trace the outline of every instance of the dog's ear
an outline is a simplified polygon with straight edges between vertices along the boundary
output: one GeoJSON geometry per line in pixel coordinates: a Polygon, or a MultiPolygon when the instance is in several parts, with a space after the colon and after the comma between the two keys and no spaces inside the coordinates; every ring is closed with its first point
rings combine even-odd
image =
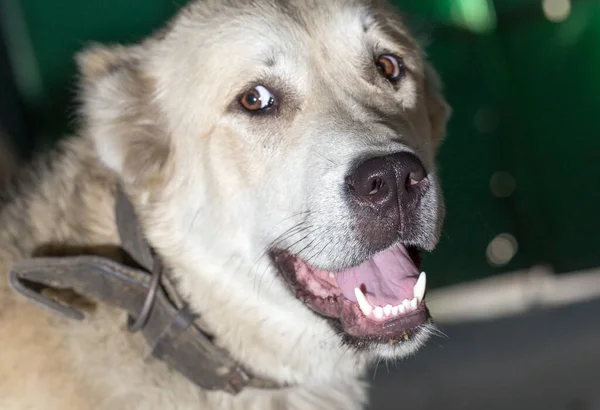
{"type": "Polygon", "coordinates": [[[80,75],[80,92],[79,96],[83,120],[83,131],[87,137],[92,138],[97,152],[104,165],[118,173],[126,184],[146,185],[164,179],[170,152],[170,146],[164,127],[161,127],[159,113],[154,101],[155,86],[153,78],[144,70],[142,48],[117,46],[109,47],[94,45],[77,55],[77,59],[80,75]]]}
{"type": "Polygon", "coordinates": [[[437,147],[442,142],[446,134],[446,127],[452,112],[451,108],[445,99],[442,93],[442,85],[438,74],[430,64],[426,62],[425,67],[425,98],[431,130],[431,138],[437,147]]]}

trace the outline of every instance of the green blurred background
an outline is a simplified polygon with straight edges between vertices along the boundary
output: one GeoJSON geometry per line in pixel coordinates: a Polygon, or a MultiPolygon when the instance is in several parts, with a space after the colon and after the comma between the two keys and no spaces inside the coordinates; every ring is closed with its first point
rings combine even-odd
{"type": "MultiPolygon", "coordinates": [[[[425,39],[430,57],[441,74],[448,99],[455,111],[440,156],[440,165],[449,214],[439,250],[425,258],[431,286],[437,287],[543,264],[558,273],[599,266],[600,198],[600,167],[594,165],[600,160],[600,2],[591,0],[395,0],[395,4],[409,14],[417,32],[425,39]]],[[[149,34],[167,20],[186,1],[180,0],[2,0],[0,11],[0,122],[12,139],[20,157],[26,161],[34,151],[48,147],[75,128],[73,101],[76,77],[73,55],[88,42],[131,42],[149,34]]]]}

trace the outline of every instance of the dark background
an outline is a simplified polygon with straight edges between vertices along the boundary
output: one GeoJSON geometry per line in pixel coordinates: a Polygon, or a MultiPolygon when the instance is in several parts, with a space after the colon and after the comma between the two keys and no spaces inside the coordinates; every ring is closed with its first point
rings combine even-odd
{"type": "MultiPolygon", "coordinates": [[[[442,77],[448,99],[454,110],[447,137],[440,154],[440,167],[449,213],[442,241],[436,252],[425,259],[429,285],[438,289],[543,265],[551,274],[564,275],[599,266],[600,196],[600,23],[600,2],[589,0],[395,0],[396,4],[409,15],[416,31],[426,40],[428,53],[442,77]]],[[[441,408],[471,409],[600,409],[598,396],[581,389],[591,383],[600,389],[599,331],[600,307],[595,301],[559,308],[543,309],[508,318],[448,325],[444,330],[448,338],[440,338],[413,359],[377,372],[376,408],[436,409],[441,408]]],[[[104,43],[136,41],[162,25],[186,1],[182,0],[0,0],[0,121],[22,160],[28,159],[34,151],[45,148],[74,129],[73,100],[76,77],[73,55],[91,40],[104,43]]]]}

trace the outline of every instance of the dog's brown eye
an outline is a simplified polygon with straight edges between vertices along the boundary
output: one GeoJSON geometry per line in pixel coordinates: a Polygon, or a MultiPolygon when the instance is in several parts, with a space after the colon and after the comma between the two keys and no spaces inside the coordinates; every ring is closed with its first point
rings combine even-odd
{"type": "Polygon", "coordinates": [[[376,61],[376,65],[380,73],[390,81],[397,81],[404,75],[405,71],[405,67],[402,59],[396,56],[388,54],[385,54],[378,57],[376,61]]]}
{"type": "Polygon", "coordinates": [[[251,112],[256,112],[267,109],[273,105],[275,101],[273,94],[266,88],[262,85],[258,85],[243,94],[240,100],[240,104],[247,110],[251,112]]]}

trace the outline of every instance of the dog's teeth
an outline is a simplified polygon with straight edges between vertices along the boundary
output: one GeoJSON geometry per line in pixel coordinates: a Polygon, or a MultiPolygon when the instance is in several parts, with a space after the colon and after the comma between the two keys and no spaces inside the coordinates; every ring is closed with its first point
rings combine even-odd
{"type": "Polygon", "coordinates": [[[396,306],[392,307],[392,315],[396,316],[397,315],[398,315],[399,310],[399,306],[396,306]]]}
{"type": "Polygon", "coordinates": [[[421,272],[421,273],[413,289],[413,295],[415,299],[416,297],[417,302],[419,303],[423,300],[426,288],[426,276],[425,272],[421,272]]]}
{"type": "Polygon", "coordinates": [[[380,306],[376,306],[374,310],[373,311],[374,316],[378,319],[382,319],[383,317],[383,310],[380,306]]]}
{"type": "Polygon", "coordinates": [[[373,310],[373,306],[369,303],[364,294],[358,287],[354,289],[355,293],[355,296],[357,300],[359,307],[364,315],[367,317],[371,314],[373,310]]]}
{"type": "Polygon", "coordinates": [[[418,303],[416,298],[413,298],[410,302],[410,306],[411,310],[416,310],[418,305],[418,303]]]}
{"type": "Polygon", "coordinates": [[[329,272],[329,277],[333,279],[334,277],[335,279],[335,274],[333,272],[329,272]]]}
{"type": "Polygon", "coordinates": [[[408,312],[411,310],[411,305],[410,301],[411,300],[405,299],[402,304],[403,304],[405,311],[408,312]]]}
{"type": "Polygon", "coordinates": [[[385,316],[389,316],[392,311],[392,306],[389,304],[383,308],[383,313],[384,311],[385,316]]]}
{"type": "Polygon", "coordinates": [[[404,304],[401,304],[397,306],[398,308],[398,310],[400,314],[404,314],[406,312],[406,308],[405,308],[404,304]]]}

